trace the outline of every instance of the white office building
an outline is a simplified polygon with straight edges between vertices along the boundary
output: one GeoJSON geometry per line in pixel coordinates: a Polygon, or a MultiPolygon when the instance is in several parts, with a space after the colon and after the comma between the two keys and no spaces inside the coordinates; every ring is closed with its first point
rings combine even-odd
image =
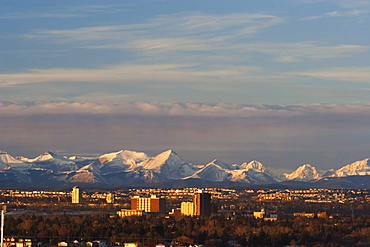
{"type": "Polygon", "coordinates": [[[72,203],[77,203],[75,204],[81,203],[82,199],[82,192],[79,187],[75,186],[75,188],[74,186],[71,193],[72,199],[72,203]]]}

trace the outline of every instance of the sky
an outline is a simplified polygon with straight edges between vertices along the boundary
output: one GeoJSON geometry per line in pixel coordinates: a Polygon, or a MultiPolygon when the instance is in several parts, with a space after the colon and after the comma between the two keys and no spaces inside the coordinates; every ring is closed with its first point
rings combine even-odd
{"type": "Polygon", "coordinates": [[[370,0],[247,0],[221,1],[217,0],[93,1],[1,0],[0,5],[0,149],[16,156],[34,157],[49,150],[62,154],[98,155],[123,149],[141,151],[154,155],[169,149],[175,150],[183,160],[197,164],[206,164],[216,158],[226,163],[239,164],[257,159],[270,169],[291,171],[303,164],[310,164],[322,170],[337,169],[349,163],[369,157],[370,139],[370,0]]]}

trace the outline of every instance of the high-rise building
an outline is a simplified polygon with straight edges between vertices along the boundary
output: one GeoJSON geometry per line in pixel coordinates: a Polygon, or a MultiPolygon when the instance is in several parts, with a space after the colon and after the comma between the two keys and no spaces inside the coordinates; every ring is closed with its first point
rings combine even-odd
{"type": "Polygon", "coordinates": [[[194,195],[193,199],[194,209],[194,215],[196,215],[209,216],[213,211],[213,205],[211,202],[211,194],[207,193],[202,193],[202,192],[194,195]]]}
{"type": "Polygon", "coordinates": [[[154,195],[148,198],[147,198],[136,196],[132,197],[131,200],[131,209],[134,210],[142,210],[145,212],[153,212],[158,213],[165,214],[166,204],[165,198],[159,198],[154,195]]]}
{"type": "Polygon", "coordinates": [[[113,193],[108,193],[106,196],[106,202],[110,204],[116,203],[115,202],[115,197],[113,193]]]}
{"type": "Polygon", "coordinates": [[[78,186],[74,186],[76,187],[73,187],[71,194],[72,198],[72,203],[81,203],[82,197],[82,192],[78,186]]]}
{"type": "Polygon", "coordinates": [[[194,216],[194,203],[192,202],[182,202],[181,205],[181,214],[184,215],[190,216],[194,216]]]}

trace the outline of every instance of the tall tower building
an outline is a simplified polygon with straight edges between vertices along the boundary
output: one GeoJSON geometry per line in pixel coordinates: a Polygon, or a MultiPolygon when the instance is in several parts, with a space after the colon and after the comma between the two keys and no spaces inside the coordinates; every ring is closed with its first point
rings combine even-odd
{"type": "Polygon", "coordinates": [[[137,196],[132,197],[131,200],[131,209],[134,210],[142,210],[145,212],[153,212],[158,213],[165,214],[166,204],[165,198],[159,198],[154,195],[149,198],[145,198],[137,196]]]}
{"type": "Polygon", "coordinates": [[[115,197],[113,193],[108,193],[106,196],[106,202],[110,204],[116,203],[115,202],[115,197]]]}
{"type": "Polygon", "coordinates": [[[82,192],[78,186],[74,186],[76,187],[73,187],[71,194],[72,198],[72,203],[77,203],[75,204],[81,203],[82,197],[82,192]]]}
{"type": "Polygon", "coordinates": [[[194,215],[196,215],[209,216],[213,211],[213,205],[211,202],[211,194],[207,193],[198,193],[193,196],[194,211],[194,215]]]}
{"type": "Polygon", "coordinates": [[[192,202],[182,202],[181,205],[181,214],[184,215],[190,216],[194,216],[194,203],[192,202]]]}

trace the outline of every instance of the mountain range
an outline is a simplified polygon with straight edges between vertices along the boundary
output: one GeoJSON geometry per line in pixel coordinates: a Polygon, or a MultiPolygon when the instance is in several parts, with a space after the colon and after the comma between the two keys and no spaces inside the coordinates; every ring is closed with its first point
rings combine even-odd
{"type": "Polygon", "coordinates": [[[70,187],[75,185],[98,188],[108,188],[134,186],[153,187],[190,187],[233,186],[289,186],[312,187],[333,187],[366,188],[370,187],[370,173],[369,158],[353,162],[337,170],[322,171],[317,169],[309,164],[304,164],[291,173],[278,176],[271,173],[261,162],[254,160],[240,164],[228,164],[216,159],[206,165],[194,165],[181,159],[175,151],[168,150],[152,157],[143,152],[121,150],[116,152],[107,153],[98,157],[66,156],[49,151],[34,158],[27,158],[22,156],[14,157],[4,151],[0,151],[0,188],[51,188],[70,187]]]}

